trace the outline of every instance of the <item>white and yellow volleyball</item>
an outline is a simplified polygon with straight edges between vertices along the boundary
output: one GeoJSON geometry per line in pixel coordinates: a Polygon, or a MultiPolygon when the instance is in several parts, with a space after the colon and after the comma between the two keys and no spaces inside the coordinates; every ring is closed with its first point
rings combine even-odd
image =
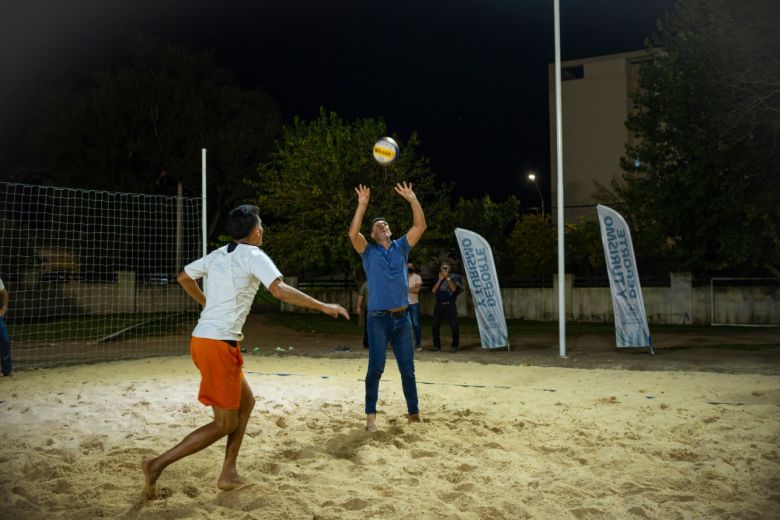
{"type": "Polygon", "coordinates": [[[390,137],[382,137],[373,145],[373,157],[380,165],[387,166],[393,163],[397,158],[399,154],[399,147],[396,141],[390,137]]]}

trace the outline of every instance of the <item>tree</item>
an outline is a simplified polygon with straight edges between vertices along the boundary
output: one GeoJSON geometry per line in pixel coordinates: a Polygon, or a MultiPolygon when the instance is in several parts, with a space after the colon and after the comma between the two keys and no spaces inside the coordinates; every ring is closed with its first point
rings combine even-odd
{"type": "Polygon", "coordinates": [[[274,101],[260,90],[242,88],[235,83],[231,73],[217,64],[211,53],[161,43],[147,36],[140,36],[130,46],[130,64],[113,70],[99,70],[92,74],[90,85],[83,91],[60,90],[47,95],[38,114],[38,121],[29,138],[29,155],[20,171],[21,180],[92,189],[176,195],[176,185],[182,182],[186,195],[200,196],[201,147],[208,149],[210,235],[214,233],[221,213],[246,198],[249,192],[242,178],[252,174],[258,164],[272,148],[281,127],[280,111],[274,101]]]}
{"type": "MultiPolygon", "coordinates": [[[[513,196],[502,202],[493,201],[490,196],[486,195],[480,199],[459,199],[453,211],[451,228],[460,227],[476,232],[485,238],[491,246],[498,273],[502,274],[511,275],[514,261],[505,246],[508,237],[512,230],[520,210],[520,201],[513,196]]],[[[457,245],[451,233],[448,238],[452,244],[450,248],[456,253],[457,245]]]]}
{"type": "MultiPolygon", "coordinates": [[[[417,155],[418,137],[414,134],[405,142],[393,136],[400,144],[400,156],[390,167],[379,166],[371,157],[371,148],[377,138],[386,134],[386,126],[382,120],[367,119],[345,122],[335,113],[321,109],[318,117],[309,123],[298,118],[285,128],[277,149],[266,163],[261,164],[251,182],[269,238],[267,248],[284,271],[305,274],[357,273],[361,269],[360,260],[348,241],[347,232],[357,204],[354,187],[363,183],[371,188],[371,199],[366,220],[378,216],[387,217],[395,238],[402,236],[411,226],[411,212],[407,203],[393,191],[395,184],[402,181],[411,181],[424,209],[428,226],[425,237],[413,250],[412,257],[421,263],[436,255],[429,244],[434,244],[450,231],[444,228],[442,216],[449,215],[448,203],[449,187],[436,185],[427,160],[417,155]]],[[[363,232],[367,233],[368,222],[364,222],[363,232]]]]}
{"type": "Polygon", "coordinates": [[[598,221],[590,217],[582,217],[577,224],[570,224],[565,227],[566,238],[565,242],[567,271],[577,275],[591,276],[605,274],[606,268],[600,229],[598,221]]]}
{"type": "Polygon", "coordinates": [[[749,0],[739,3],[722,0],[685,0],[660,23],[648,46],[649,57],[640,67],[639,90],[634,97],[638,109],[626,123],[639,139],[621,161],[624,172],[621,181],[612,185],[625,202],[627,215],[637,235],[653,239],[659,249],[670,248],[677,269],[715,271],[730,268],[750,269],[763,266],[780,277],[777,261],[780,256],[780,182],[777,140],[780,127],[780,35],[774,26],[780,12],[774,0],[749,0]],[[640,159],[639,169],[634,166],[634,159],[640,159]]]}
{"type": "Polygon", "coordinates": [[[556,271],[557,259],[557,232],[548,219],[540,219],[538,215],[527,214],[518,220],[507,242],[507,248],[512,256],[514,268],[514,275],[520,277],[543,277],[556,271]]]}

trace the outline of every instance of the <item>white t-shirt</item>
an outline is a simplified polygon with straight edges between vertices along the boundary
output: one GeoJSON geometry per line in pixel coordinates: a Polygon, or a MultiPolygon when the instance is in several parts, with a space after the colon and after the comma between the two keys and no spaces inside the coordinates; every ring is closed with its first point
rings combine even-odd
{"type": "Polygon", "coordinates": [[[204,288],[206,303],[192,335],[200,338],[241,341],[243,337],[242,329],[260,283],[267,288],[282,275],[271,259],[259,247],[243,244],[239,244],[230,254],[226,245],[185,266],[184,270],[189,277],[195,280],[205,277],[204,288]]]}
{"type": "MultiPolygon", "coordinates": [[[[409,276],[408,281],[409,287],[416,285],[421,286],[422,282],[421,276],[415,273],[409,276]]],[[[410,290],[409,295],[408,302],[410,305],[419,303],[419,293],[412,293],[410,290]]]]}
{"type": "Polygon", "coordinates": [[[0,279],[0,290],[1,290],[5,289],[5,285],[3,283],[2,279],[0,279]]]}

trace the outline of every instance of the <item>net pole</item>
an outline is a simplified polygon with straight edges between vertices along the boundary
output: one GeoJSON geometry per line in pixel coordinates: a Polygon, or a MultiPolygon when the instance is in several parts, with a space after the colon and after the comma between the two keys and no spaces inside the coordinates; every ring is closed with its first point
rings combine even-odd
{"type": "Polygon", "coordinates": [[[557,184],[557,212],[558,256],[558,304],[559,326],[559,351],[560,357],[566,357],[566,326],[565,303],[565,274],[564,251],[564,201],[562,142],[561,71],[560,28],[560,0],[554,0],[555,62],[556,129],[557,184]]]}
{"type": "Polygon", "coordinates": [[[181,182],[179,182],[177,188],[176,219],[176,251],[175,264],[173,272],[177,274],[182,267],[182,251],[183,229],[183,186],[181,182]]]}
{"type": "Polygon", "coordinates": [[[202,173],[201,177],[202,185],[202,253],[204,257],[207,253],[207,210],[206,212],[207,204],[207,170],[206,155],[207,151],[204,147],[202,150],[202,173]]]}

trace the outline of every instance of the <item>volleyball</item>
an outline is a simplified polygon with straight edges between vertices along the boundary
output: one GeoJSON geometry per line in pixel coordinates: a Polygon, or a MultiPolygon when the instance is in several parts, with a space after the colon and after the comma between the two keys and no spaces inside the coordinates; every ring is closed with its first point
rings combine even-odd
{"type": "Polygon", "coordinates": [[[399,155],[399,147],[395,140],[390,137],[382,137],[373,145],[373,157],[380,165],[387,166],[393,163],[399,155]]]}

